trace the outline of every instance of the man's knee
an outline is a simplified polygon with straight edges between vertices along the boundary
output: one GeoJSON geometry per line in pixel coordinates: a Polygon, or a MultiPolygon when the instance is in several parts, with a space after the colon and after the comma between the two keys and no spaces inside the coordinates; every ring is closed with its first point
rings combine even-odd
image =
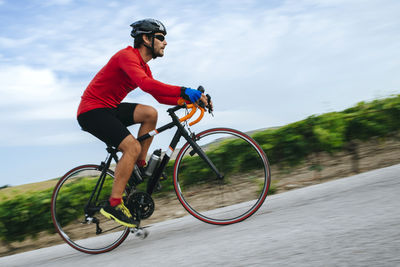
{"type": "Polygon", "coordinates": [[[143,123],[144,122],[157,122],[158,117],[158,113],[156,109],[151,106],[143,105],[141,105],[137,107],[137,110],[135,110],[135,121],[143,123]]]}
{"type": "Polygon", "coordinates": [[[132,135],[128,135],[121,143],[118,148],[123,154],[127,154],[132,156],[140,154],[141,150],[141,145],[132,135]]]}
{"type": "Polygon", "coordinates": [[[156,109],[151,106],[145,106],[145,121],[154,122],[156,122],[158,118],[158,113],[156,109]]]}
{"type": "Polygon", "coordinates": [[[149,107],[149,116],[152,121],[157,121],[158,117],[158,113],[156,109],[152,107],[149,107]]]}

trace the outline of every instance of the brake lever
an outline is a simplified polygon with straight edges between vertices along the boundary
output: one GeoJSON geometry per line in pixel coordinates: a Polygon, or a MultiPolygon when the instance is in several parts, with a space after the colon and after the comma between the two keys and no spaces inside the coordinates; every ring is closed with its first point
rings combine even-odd
{"type": "MultiPolygon", "coordinates": [[[[213,116],[214,116],[213,114],[213,110],[210,104],[211,100],[211,96],[208,94],[206,94],[207,100],[207,104],[206,106],[203,102],[199,101],[199,106],[203,108],[207,108],[208,112],[213,116]]],[[[205,92],[205,91],[204,87],[200,85],[197,90],[201,91],[200,92],[204,94],[205,92]]]]}
{"type": "Polygon", "coordinates": [[[206,96],[207,98],[207,104],[208,102],[207,106],[208,112],[213,116],[214,116],[213,113],[213,109],[211,105],[210,106],[211,101],[211,97],[208,93],[206,96]]]}

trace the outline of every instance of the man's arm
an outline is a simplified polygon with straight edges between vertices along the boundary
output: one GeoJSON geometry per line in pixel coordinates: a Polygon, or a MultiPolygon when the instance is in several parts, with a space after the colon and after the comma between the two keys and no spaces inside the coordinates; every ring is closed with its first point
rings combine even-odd
{"type": "Polygon", "coordinates": [[[169,105],[177,105],[178,99],[181,97],[176,97],[160,96],[156,96],[152,95],[159,103],[169,105]]]}
{"type": "Polygon", "coordinates": [[[164,97],[162,96],[169,97],[180,97],[181,91],[181,87],[179,86],[169,85],[156,80],[151,77],[150,78],[142,68],[138,59],[133,58],[125,56],[121,56],[119,59],[119,64],[122,69],[130,78],[134,83],[144,91],[151,94],[155,98],[159,96],[164,97]]]}

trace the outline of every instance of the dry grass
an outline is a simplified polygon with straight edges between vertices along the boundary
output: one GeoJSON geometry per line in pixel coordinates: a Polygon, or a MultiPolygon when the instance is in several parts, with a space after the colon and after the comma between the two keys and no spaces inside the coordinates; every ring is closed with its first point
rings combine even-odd
{"type": "Polygon", "coordinates": [[[54,187],[58,181],[58,177],[57,179],[54,179],[41,182],[27,184],[16,186],[8,187],[0,190],[0,199],[4,198],[14,197],[17,195],[25,193],[30,192],[40,191],[52,188],[54,188],[54,187]]]}

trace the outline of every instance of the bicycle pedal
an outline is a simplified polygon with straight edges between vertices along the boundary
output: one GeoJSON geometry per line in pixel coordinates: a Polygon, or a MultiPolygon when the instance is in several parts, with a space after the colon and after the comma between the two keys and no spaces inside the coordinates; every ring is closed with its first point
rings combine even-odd
{"type": "Polygon", "coordinates": [[[147,229],[141,228],[133,228],[131,231],[135,236],[143,240],[144,239],[149,235],[149,231],[147,229]]]}
{"type": "Polygon", "coordinates": [[[161,175],[160,180],[160,181],[164,181],[168,179],[167,175],[163,172],[161,175]]]}

